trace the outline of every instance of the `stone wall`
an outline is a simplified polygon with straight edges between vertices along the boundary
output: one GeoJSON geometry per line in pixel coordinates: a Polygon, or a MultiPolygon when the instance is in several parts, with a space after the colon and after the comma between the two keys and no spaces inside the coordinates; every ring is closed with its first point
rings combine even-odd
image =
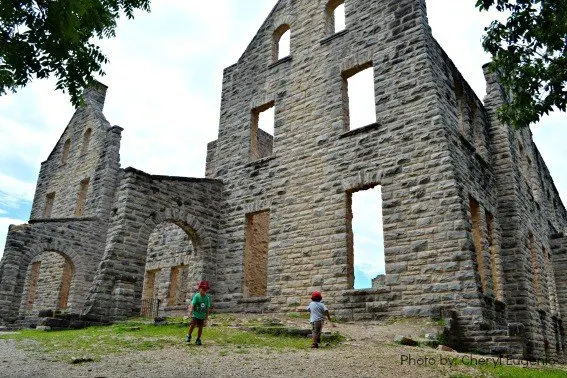
{"type": "Polygon", "coordinates": [[[203,260],[198,257],[191,240],[186,232],[175,224],[167,222],[157,226],[150,236],[149,241],[145,269],[145,279],[142,300],[160,299],[160,312],[168,314],[174,310],[184,312],[187,307],[187,301],[191,299],[194,290],[203,274],[203,260]],[[150,286],[148,280],[152,281],[150,286]]]}
{"type": "Polygon", "coordinates": [[[220,199],[222,183],[216,180],[153,176],[128,167],[118,188],[115,202],[117,206],[110,219],[110,224],[106,242],[106,249],[93,283],[87,302],[88,313],[95,317],[115,319],[126,316],[138,316],[140,312],[147,253],[150,236],[159,225],[165,222],[173,223],[183,229],[191,238],[195,252],[196,266],[202,266],[203,273],[197,280],[206,279],[214,282],[218,268],[217,250],[219,243],[218,236],[220,199]]]}

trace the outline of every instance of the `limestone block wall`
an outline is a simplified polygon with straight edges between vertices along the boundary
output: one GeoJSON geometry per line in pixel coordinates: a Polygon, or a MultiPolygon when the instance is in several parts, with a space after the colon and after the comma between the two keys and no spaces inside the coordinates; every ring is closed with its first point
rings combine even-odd
{"type": "Polygon", "coordinates": [[[145,269],[144,288],[141,297],[146,300],[153,299],[160,299],[160,310],[169,311],[171,307],[179,307],[183,312],[187,306],[186,301],[190,300],[198,281],[203,274],[203,259],[199,259],[189,237],[185,231],[175,224],[166,222],[157,226],[150,236],[149,241],[145,269]]]}
{"type": "Polygon", "coordinates": [[[219,254],[223,280],[219,307],[249,309],[243,295],[245,215],[265,210],[270,210],[267,301],[261,309],[295,310],[308,302],[310,290],[320,289],[341,316],[359,319],[383,315],[384,306],[375,306],[376,302],[388,302],[389,314],[421,315],[438,314],[441,306],[462,304],[463,310],[473,306],[476,315],[481,316],[482,306],[478,297],[459,303],[466,294],[477,290],[467,243],[465,214],[440,108],[436,102],[424,1],[346,2],[347,31],[330,36],[326,24],[326,1],[296,2],[282,1],[276,6],[238,63],[225,70],[219,136],[216,145],[213,177],[223,180],[225,199],[223,209],[222,244],[219,254]],[[341,294],[353,288],[348,273],[352,263],[348,257],[347,197],[350,192],[375,186],[382,185],[386,266],[385,289],[366,292],[354,299],[341,294]],[[369,65],[373,65],[377,123],[349,132],[343,96],[345,76],[369,65]],[[249,161],[251,111],[271,101],[275,102],[275,130],[273,155],[262,160],[249,161]],[[291,26],[291,56],[278,62],[271,61],[272,35],[285,22],[291,26]]]}
{"type": "Polygon", "coordinates": [[[149,240],[150,236],[157,226],[165,222],[173,223],[182,228],[191,238],[196,256],[203,264],[203,275],[198,279],[207,279],[215,283],[218,264],[217,255],[220,201],[222,182],[215,180],[153,176],[128,167],[125,171],[117,192],[106,243],[106,249],[93,283],[87,302],[87,313],[92,316],[114,318],[139,314],[140,310],[149,240]]]}
{"type": "Polygon", "coordinates": [[[10,227],[3,257],[0,263],[0,320],[10,323],[28,317],[33,318],[40,309],[59,309],[63,307],[69,312],[80,313],[84,310],[84,302],[92,282],[104,249],[106,226],[94,220],[83,219],[79,221],[34,221],[30,224],[10,227]],[[65,271],[63,261],[71,266],[72,274],[66,306],[61,306],[58,300],[64,275],[70,275],[65,271]],[[30,288],[30,267],[37,261],[41,262],[37,278],[33,306],[29,309],[27,301],[30,288]]]}
{"type": "MultiPolygon", "coordinates": [[[[102,113],[103,103],[95,102],[87,96],[86,105],[77,110],[47,160],[42,163],[32,207],[31,219],[89,217],[95,216],[108,217],[120,167],[119,158],[120,136],[122,129],[118,127],[111,127],[102,113]]],[[[104,98],[106,88],[102,88],[96,93],[104,98]]]]}

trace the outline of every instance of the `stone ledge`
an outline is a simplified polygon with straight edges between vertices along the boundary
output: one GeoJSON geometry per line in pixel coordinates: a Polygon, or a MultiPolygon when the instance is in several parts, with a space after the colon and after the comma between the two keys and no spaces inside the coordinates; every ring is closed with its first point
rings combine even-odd
{"type": "Polygon", "coordinates": [[[346,290],[341,292],[342,297],[343,296],[350,296],[348,295],[357,296],[368,295],[379,294],[383,294],[390,293],[391,289],[388,287],[380,287],[378,288],[360,289],[346,290]]]}
{"type": "Polygon", "coordinates": [[[339,38],[347,34],[348,34],[348,29],[345,29],[332,35],[328,37],[327,37],[320,41],[320,44],[323,45],[327,44],[334,40],[339,38]]]}
{"type": "Polygon", "coordinates": [[[241,304],[242,303],[262,303],[269,302],[271,301],[271,297],[254,297],[250,298],[241,298],[237,300],[237,303],[241,304]]]}
{"type": "Polygon", "coordinates": [[[177,176],[155,175],[149,174],[143,171],[136,169],[132,167],[129,167],[123,170],[126,173],[132,173],[148,177],[153,180],[163,180],[185,182],[199,182],[218,183],[223,184],[222,180],[204,178],[181,177],[177,176]]]}
{"type": "Polygon", "coordinates": [[[344,133],[340,135],[339,139],[350,137],[350,136],[359,134],[372,131],[377,129],[382,126],[378,123],[377,122],[370,124],[356,129],[345,132],[344,133]]]}
{"type": "Polygon", "coordinates": [[[97,217],[78,217],[74,218],[44,218],[29,220],[28,222],[29,224],[44,223],[48,223],[52,222],[55,223],[76,222],[80,222],[97,221],[100,219],[97,217]]]}
{"type": "Polygon", "coordinates": [[[268,66],[268,69],[271,69],[275,67],[285,63],[288,62],[292,61],[292,57],[293,56],[289,55],[285,57],[284,57],[273,63],[268,66]]]}

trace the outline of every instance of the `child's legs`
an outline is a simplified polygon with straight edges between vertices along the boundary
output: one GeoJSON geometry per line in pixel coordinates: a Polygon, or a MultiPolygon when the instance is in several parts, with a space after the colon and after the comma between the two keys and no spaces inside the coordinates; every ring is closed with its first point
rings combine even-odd
{"type": "Polygon", "coordinates": [[[195,321],[194,317],[189,324],[188,335],[191,336],[196,324],[195,321]]]}
{"type": "Polygon", "coordinates": [[[320,336],[322,328],[323,321],[321,319],[320,321],[316,321],[312,323],[312,334],[313,344],[315,345],[319,344],[320,340],[320,336]]]}
{"type": "Polygon", "coordinates": [[[204,325],[204,321],[199,321],[198,326],[198,333],[197,338],[199,339],[201,338],[204,325]]]}

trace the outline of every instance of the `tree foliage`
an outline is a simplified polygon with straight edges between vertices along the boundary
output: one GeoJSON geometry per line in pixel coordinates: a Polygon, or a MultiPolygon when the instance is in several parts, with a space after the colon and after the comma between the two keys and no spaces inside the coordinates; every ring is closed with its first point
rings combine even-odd
{"type": "Polygon", "coordinates": [[[509,95],[509,101],[499,111],[500,120],[517,128],[526,127],[539,120],[542,115],[547,114],[555,108],[566,112],[567,100],[567,0],[477,0],[476,6],[482,11],[492,8],[510,15],[505,22],[494,21],[485,29],[486,33],[483,39],[483,46],[486,51],[492,54],[493,58],[490,69],[499,73],[501,83],[509,95]]]}
{"type": "Polygon", "coordinates": [[[69,92],[73,105],[79,105],[82,101],[82,90],[94,81],[93,74],[103,75],[102,65],[107,63],[107,58],[95,43],[97,39],[114,37],[117,21],[122,13],[132,19],[137,8],[149,12],[150,0],[0,0],[0,95],[5,95],[8,91],[15,92],[35,78],[43,79],[53,75],[57,78],[56,88],[69,92]]]}

